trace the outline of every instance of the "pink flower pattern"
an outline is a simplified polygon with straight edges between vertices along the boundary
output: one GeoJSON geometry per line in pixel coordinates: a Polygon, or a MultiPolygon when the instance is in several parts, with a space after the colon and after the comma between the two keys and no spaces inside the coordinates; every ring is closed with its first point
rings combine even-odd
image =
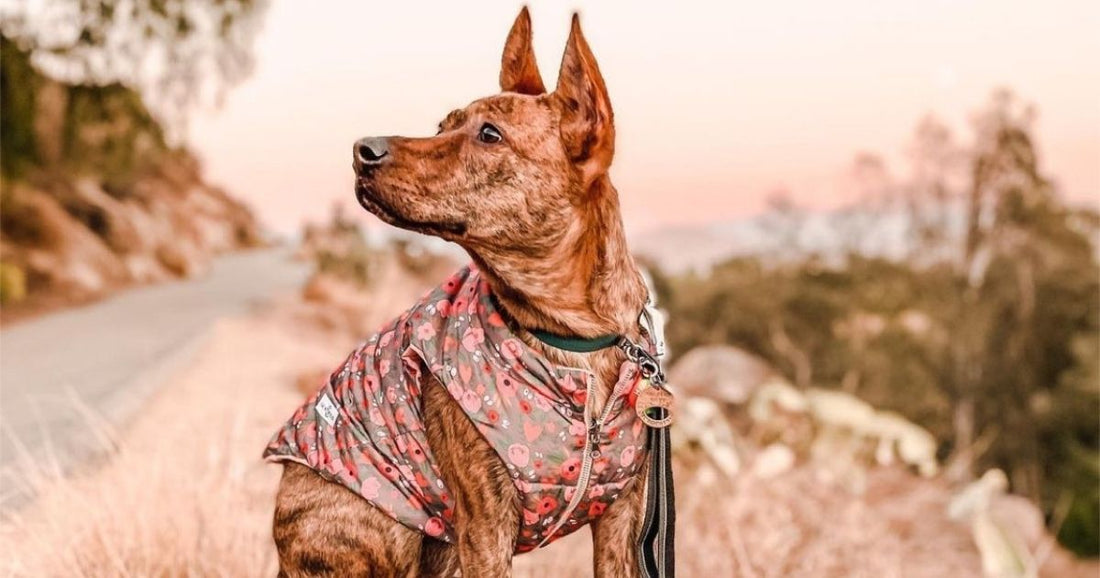
{"type": "MultiPolygon", "coordinates": [[[[307,465],[327,479],[346,486],[405,525],[438,539],[454,543],[452,492],[443,483],[420,419],[422,402],[417,376],[429,370],[446,388],[502,459],[520,493],[522,513],[516,553],[534,550],[557,523],[581,483],[582,453],[588,431],[583,417],[588,377],[585,371],[555,366],[512,334],[491,300],[487,284],[473,264],[459,271],[359,347],[273,437],[263,456],[271,461],[291,460],[307,465]]],[[[633,410],[631,393],[639,378],[635,365],[627,361],[620,372],[621,395],[606,402],[613,405],[599,437],[600,458],[594,461],[584,496],[552,541],[597,519],[634,480],[646,452],[644,431],[633,410]]]]}

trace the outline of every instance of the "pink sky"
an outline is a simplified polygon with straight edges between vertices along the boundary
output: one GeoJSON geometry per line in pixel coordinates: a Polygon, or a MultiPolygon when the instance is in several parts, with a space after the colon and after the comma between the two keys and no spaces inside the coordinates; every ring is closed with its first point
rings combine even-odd
{"type": "MultiPolygon", "coordinates": [[[[760,211],[767,193],[782,185],[801,203],[814,207],[836,206],[855,153],[879,151],[902,173],[904,150],[920,117],[932,111],[963,135],[969,113],[983,104],[995,87],[1007,86],[1039,108],[1037,129],[1044,165],[1073,199],[1096,201],[1100,186],[1100,2],[986,0],[868,1],[719,3],[602,1],[598,2],[531,2],[536,49],[546,84],[553,86],[572,11],[580,6],[583,27],[603,70],[616,111],[619,140],[613,173],[629,229],[638,232],[654,226],[728,220],[760,211]]],[[[209,177],[252,204],[266,223],[278,231],[296,231],[302,219],[325,219],[336,200],[353,207],[350,143],[363,135],[431,135],[445,112],[497,91],[500,50],[520,2],[274,2],[256,47],[256,74],[232,92],[221,111],[198,114],[191,127],[191,141],[204,159],[209,177]]]]}

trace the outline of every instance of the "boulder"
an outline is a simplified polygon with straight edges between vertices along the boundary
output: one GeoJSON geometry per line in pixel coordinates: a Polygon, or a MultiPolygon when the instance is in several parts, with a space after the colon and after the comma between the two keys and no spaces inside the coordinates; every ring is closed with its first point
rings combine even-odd
{"type": "Polygon", "coordinates": [[[20,246],[9,244],[4,251],[27,272],[29,294],[43,287],[48,287],[77,299],[96,295],[111,287],[129,280],[128,272],[121,260],[101,239],[70,214],[50,195],[36,190],[20,187],[17,193],[21,217],[34,223],[37,241],[20,246]]]}
{"type": "Polygon", "coordinates": [[[695,348],[684,354],[669,372],[669,381],[678,393],[707,397],[721,402],[738,405],[747,403],[759,388],[778,374],[766,361],[741,349],[726,345],[710,345],[695,348]]]}

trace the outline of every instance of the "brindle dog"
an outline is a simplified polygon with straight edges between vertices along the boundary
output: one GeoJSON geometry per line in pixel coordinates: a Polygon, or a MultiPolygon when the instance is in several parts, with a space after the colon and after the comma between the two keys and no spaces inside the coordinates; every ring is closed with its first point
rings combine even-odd
{"type": "MultiPolygon", "coordinates": [[[[585,337],[614,334],[640,339],[638,317],[646,298],[646,288],[626,245],[616,192],[608,177],[615,137],[612,109],[604,81],[575,14],[555,91],[547,94],[532,50],[530,17],[526,8],[518,15],[505,45],[500,76],[501,94],[481,99],[447,115],[432,138],[378,137],[360,139],[353,149],[357,199],[369,211],[391,225],[444,238],[465,248],[484,274],[501,306],[519,327],[585,337]]],[[[273,529],[281,566],[280,576],[442,576],[487,577],[508,575],[520,523],[515,487],[501,460],[448,393],[429,372],[424,372],[424,423],[443,478],[457,502],[454,517],[458,543],[451,545],[412,531],[340,485],[330,483],[302,465],[287,463],[278,493],[273,529]]],[[[592,527],[596,577],[637,577],[634,551],[643,512],[644,468],[638,479],[592,527]]],[[[595,411],[605,403],[625,357],[616,347],[587,354],[575,354],[547,347],[519,331],[531,346],[562,366],[588,368],[598,377],[595,411]]]]}

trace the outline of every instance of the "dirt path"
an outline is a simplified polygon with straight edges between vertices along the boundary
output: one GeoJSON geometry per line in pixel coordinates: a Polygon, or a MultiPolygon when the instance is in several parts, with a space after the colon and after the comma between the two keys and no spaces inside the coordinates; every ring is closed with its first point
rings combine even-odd
{"type": "Polygon", "coordinates": [[[21,454],[40,455],[45,447],[51,449],[61,467],[67,467],[85,457],[94,444],[88,444],[87,425],[89,414],[118,426],[133,415],[167,376],[186,366],[217,319],[237,315],[278,294],[301,286],[308,272],[308,265],[290,260],[288,249],[271,249],[232,254],[218,259],[208,274],[197,279],[129,290],[105,301],[27,321],[0,332],[0,473],[0,489],[9,501],[19,486],[8,474],[21,454]]]}
{"type": "Polygon", "coordinates": [[[59,478],[50,471],[50,463],[21,465],[19,475],[41,496],[0,533],[0,549],[11,553],[7,569],[0,565],[0,575],[31,576],[275,576],[269,524],[279,470],[260,461],[261,452],[275,426],[302,398],[292,385],[301,368],[332,361],[333,342],[257,315],[218,321],[197,352],[194,363],[156,392],[121,434],[103,436],[114,448],[108,461],[92,471],[59,478]]]}

